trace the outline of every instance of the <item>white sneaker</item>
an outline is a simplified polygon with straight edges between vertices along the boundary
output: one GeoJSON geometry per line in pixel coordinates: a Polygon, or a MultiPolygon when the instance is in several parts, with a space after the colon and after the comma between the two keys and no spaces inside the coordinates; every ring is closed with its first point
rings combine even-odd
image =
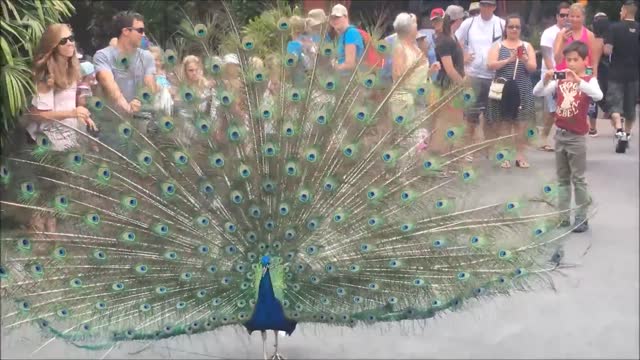
{"type": "Polygon", "coordinates": [[[616,141],[617,140],[621,140],[625,137],[625,133],[622,131],[617,131],[615,134],[616,141]]]}

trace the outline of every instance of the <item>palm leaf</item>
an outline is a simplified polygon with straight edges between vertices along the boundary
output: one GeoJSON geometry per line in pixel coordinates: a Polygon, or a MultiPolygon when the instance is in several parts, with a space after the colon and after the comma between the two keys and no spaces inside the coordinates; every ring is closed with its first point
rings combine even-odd
{"type": "Polygon", "coordinates": [[[0,81],[2,87],[0,91],[1,101],[2,121],[0,145],[4,145],[7,133],[11,130],[34,92],[34,85],[31,80],[31,63],[34,49],[47,26],[53,23],[59,23],[74,13],[75,9],[70,0],[41,0],[37,1],[16,0],[0,2],[1,17],[0,26],[3,34],[0,45],[3,54],[0,81]]]}

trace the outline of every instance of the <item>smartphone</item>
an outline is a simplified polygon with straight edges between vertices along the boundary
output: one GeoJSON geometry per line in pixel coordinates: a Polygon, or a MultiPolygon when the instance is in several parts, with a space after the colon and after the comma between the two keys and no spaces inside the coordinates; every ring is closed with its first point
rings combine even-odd
{"type": "Polygon", "coordinates": [[[518,58],[522,58],[525,52],[525,46],[523,45],[517,48],[517,56],[518,58]]]}
{"type": "Polygon", "coordinates": [[[563,71],[556,71],[555,70],[553,79],[556,80],[562,80],[566,79],[566,73],[563,71]]]}
{"type": "Polygon", "coordinates": [[[588,75],[593,75],[593,69],[591,67],[587,67],[585,71],[585,74],[588,75]]]}

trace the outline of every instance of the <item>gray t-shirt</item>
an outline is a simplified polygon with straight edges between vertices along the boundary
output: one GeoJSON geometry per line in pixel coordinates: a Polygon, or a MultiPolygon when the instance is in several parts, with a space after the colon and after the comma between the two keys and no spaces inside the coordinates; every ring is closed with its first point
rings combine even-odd
{"type": "Polygon", "coordinates": [[[120,63],[119,52],[116,47],[109,46],[96,52],[94,59],[96,69],[96,73],[106,70],[112,72],[114,79],[123,95],[128,102],[132,101],[136,97],[138,89],[144,86],[144,76],[154,74],[156,70],[153,55],[149,51],[137,48],[134,55],[130,56],[127,60],[128,65],[123,65],[120,63]]]}

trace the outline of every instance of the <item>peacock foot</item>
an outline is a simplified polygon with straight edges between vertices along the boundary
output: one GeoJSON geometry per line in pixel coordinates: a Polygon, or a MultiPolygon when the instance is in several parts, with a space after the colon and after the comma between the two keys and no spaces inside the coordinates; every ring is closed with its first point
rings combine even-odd
{"type": "Polygon", "coordinates": [[[286,360],[286,358],[281,354],[277,352],[276,352],[271,356],[270,360],[286,360]]]}

